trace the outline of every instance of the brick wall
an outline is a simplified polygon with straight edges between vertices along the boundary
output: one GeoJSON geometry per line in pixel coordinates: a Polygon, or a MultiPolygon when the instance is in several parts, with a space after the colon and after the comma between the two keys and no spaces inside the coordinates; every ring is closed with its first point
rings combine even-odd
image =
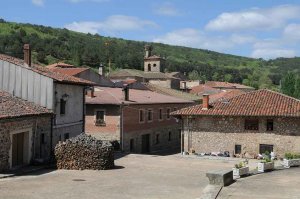
{"type": "Polygon", "coordinates": [[[91,134],[96,137],[100,139],[107,140],[119,140],[120,138],[120,106],[118,105],[86,105],[86,119],[85,132],[91,134]],[[95,114],[96,110],[104,110],[105,112],[105,121],[106,125],[104,126],[96,126],[95,123],[95,118],[96,118],[95,114]]]}
{"type": "Polygon", "coordinates": [[[300,118],[269,118],[263,117],[255,118],[259,120],[259,130],[245,130],[244,127],[246,118],[242,117],[199,117],[194,119],[184,119],[184,143],[185,151],[189,151],[191,148],[198,152],[205,152],[228,151],[233,154],[236,143],[237,144],[242,146],[242,154],[248,153],[253,157],[259,153],[259,144],[266,144],[273,145],[274,152],[276,152],[279,156],[283,156],[285,152],[300,152],[300,118]],[[273,119],[274,123],[274,131],[266,131],[267,119],[273,119]]]}
{"type": "Polygon", "coordinates": [[[10,166],[9,163],[9,154],[11,147],[10,133],[14,131],[25,129],[32,129],[32,138],[30,143],[31,145],[31,149],[30,153],[32,158],[46,159],[50,157],[50,148],[51,148],[50,144],[51,122],[51,116],[45,116],[43,117],[31,117],[15,119],[4,120],[0,120],[0,171],[8,170],[10,166]],[[45,142],[42,144],[40,140],[42,132],[45,136],[45,142]]]}
{"type": "MultiPolygon", "coordinates": [[[[141,153],[141,137],[145,134],[150,134],[150,147],[151,151],[166,150],[172,148],[180,148],[180,142],[179,134],[180,130],[180,123],[170,116],[170,118],[167,118],[167,109],[169,108],[171,112],[174,111],[174,108],[179,109],[187,106],[190,104],[146,104],[142,105],[125,105],[123,108],[123,131],[124,151],[130,151],[130,140],[134,139],[135,148],[134,152],[141,153]],[[151,108],[153,115],[153,121],[147,121],[147,110],[151,108]],[[139,122],[139,110],[144,110],[144,122],[139,122]],[[159,119],[159,109],[162,109],[162,120],[159,119]],[[156,135],[159,134],[159,143],[156,143],[156,135]],[[171,132],[171,139],[169,142],[169,132],[171,132]]],[[[111,139],[109,140],[118,139],[121,143],[121,125],[120,120],[121,110],[119,105],[87,105],[86,120],[86,132],[101,139],[111,139]],[[94,122],[95,120],[95,110],[106,110],[105,120],[106,126],[103,127],[95,126],[94,122]]]]}

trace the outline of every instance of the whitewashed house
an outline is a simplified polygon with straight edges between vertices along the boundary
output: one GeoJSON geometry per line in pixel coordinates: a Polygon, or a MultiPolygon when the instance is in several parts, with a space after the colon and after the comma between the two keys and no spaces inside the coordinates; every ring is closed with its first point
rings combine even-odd
{"type": "Polygon", "coordinates": [[[51,143],[52,149],[58,141],[67,139],[67,138],[72,137],[84,132],[85,116],[85,89],[94,84],[92,82],[68,75],[55,72],[38,65],[31,63],[31,53],[29,44],[24,44],[24,61],[7,55],[0,54],[0,90],[5,91],[14,96],[47,108],[53,112],[52,123],[51,143]]]}

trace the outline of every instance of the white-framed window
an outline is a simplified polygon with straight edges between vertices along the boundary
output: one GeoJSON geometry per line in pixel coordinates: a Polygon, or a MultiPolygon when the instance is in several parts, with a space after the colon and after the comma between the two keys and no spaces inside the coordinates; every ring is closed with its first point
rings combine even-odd
{"type": "Polygon", "coordinates": [[[143,109],[140,109],[139,112],[139,121],[140,123],[144,123],[145,121],[145,114],[143,109]]]}
{"type": "Polygon", "coordinates": [[[160,108],[158,113],[158,117],[160,121],[163,120],[163,110],[164,109],[160,108]]]}
{"type": "Polygon", "coordinates": [[[148,109],[147,112],[147,120],[148,122],[152,122],[153,120],[153,109],[148,109]]]}
{"type": "Polygon", "coordinates": [[[170,114],[171,112],[171,108],[167,108],[166,113],[166,118],[169,119],[171,118],[170,114]]]}

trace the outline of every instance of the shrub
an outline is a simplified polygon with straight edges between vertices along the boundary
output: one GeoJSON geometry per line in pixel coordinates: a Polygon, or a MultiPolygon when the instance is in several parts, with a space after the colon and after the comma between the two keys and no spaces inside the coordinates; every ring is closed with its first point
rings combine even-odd
{"type": "Polygon", "coordinates": [[[239,164],[235,164],[235,168],[238,169],[242,168],[246,166],[245,162],[240,162],[239,164]]]}
{"type": "Polygon", "coordinates": [[[285,153],[285,159],[289,159],[287,160],[294,159],[300,159],[300,154],[298,153],[285,153]]]}

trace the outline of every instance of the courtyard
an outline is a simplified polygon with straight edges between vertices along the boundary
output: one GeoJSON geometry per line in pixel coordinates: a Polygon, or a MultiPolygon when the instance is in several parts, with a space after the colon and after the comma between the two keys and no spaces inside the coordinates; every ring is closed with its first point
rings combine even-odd
{"type": "MultiPolygon", "coordinates": [[[[26,175],[9,178],[0,179],[0,192],[1,198],[24,199],[59,199],[64,198],[73,199],[82,198],[97,199],[101,198],[120,199],[118,198],[127,199],[131,198],[162,199],[193,199],[200,198],[202,191],[208,184],[208,180],[205,175],[207,171],[222,169],[232,169],[230,168],[241,159],[216,159],[198,158],[194,156],[167,155],[163,156],[155,155],[144,155],[131,154],[117,157],[115,163],[116,168],[112,170],[98,171],[84,170],[86,171],[62,170],[44,170],[26,175]]],[[[287,198],[297,198],[300,192],[297,187],[300,183],[299,179],[300,169],[292,169],[267,173],[268,174],[257,175],[239,180],[235,183],[228,187],[223,188],[219,196],[221,198],[252,198],[254,193],[256,198],[276,198],[273,194],[277,194],[278,198],[284,198],[283,195],[287,198]]],[[[250,160],[250,168],[255,168],[256,160],[250,160]]]]}
{"type": "Polygon", "coordinates": [[[203,189],[207,185],[208,181],[204,174],[209,170],[218,169],[231,168],[234,162],[221,160],[201,160],[194,158],[188,158],[177,155],[160,156],[150,155],[141,155],[131,154],[118,158],[115,162],[117,168],[113,170],[97,171],[79,171],[57,170],[46,170],[24,176],[2,179],[0,181],[0,192],[1,198],[13,198],[36,199],[77,198],[87,198],[91,199],[96,198],[126,199],[137,198],[146,198],[151,199],[164,198],[177,199],[188,198],[199,198],[203,189]]]}

